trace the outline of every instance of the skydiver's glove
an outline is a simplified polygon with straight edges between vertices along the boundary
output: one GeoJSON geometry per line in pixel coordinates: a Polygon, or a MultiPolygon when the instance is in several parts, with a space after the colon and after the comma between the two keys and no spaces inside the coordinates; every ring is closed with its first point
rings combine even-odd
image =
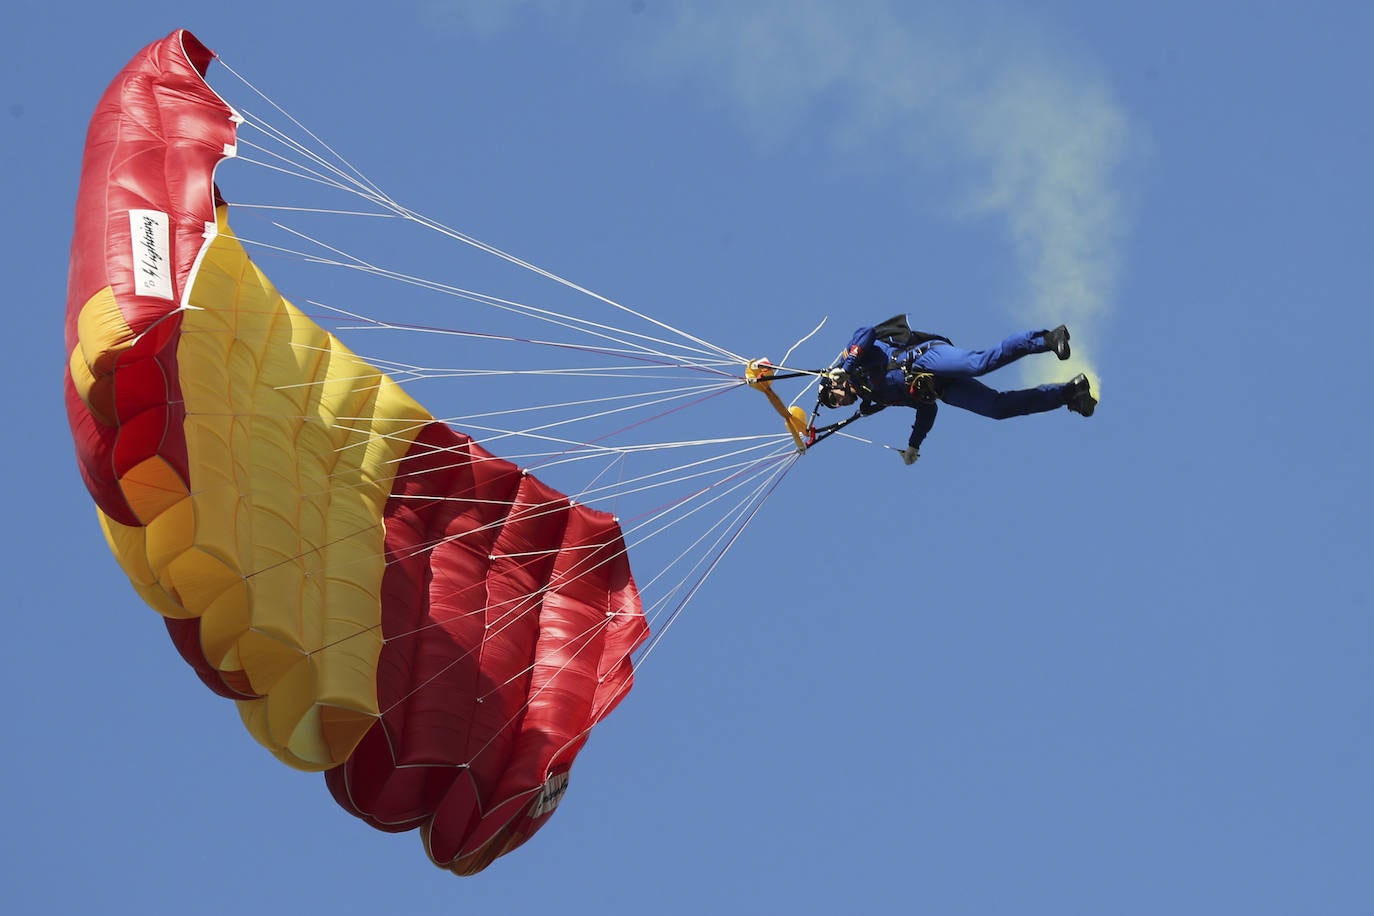
{"type": "Polygon", "coordinates": [[[900,453],[905,465],[909,466],[915,463],[920,456],[919,449],[915,447],[908,447],[900,453]]]}
{"type": "Polygon", "coordinates": [[[840,388],[849,382],[849,375],[842,369],[837,367],[826,371],[825,376],[828,386],[835,388],[840,388]]]}

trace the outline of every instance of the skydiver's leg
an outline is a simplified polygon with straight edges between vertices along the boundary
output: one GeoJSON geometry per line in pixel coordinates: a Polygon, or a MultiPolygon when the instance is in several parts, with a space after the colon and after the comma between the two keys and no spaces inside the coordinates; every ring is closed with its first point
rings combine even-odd
{"type": "Polygon", "coordinates": [[[992,419],[1004,419],[1053,410],[1066,405],[1071,392],[1069,384],[1052,384],[1030,389],[1010,391],[999,391],[971,378],[955,378],[948,381],[940,400],[952,405],[992,419]]]}
{"type": "Polygon", "coordinates": [[[1051,349],[1045,338],[1046,331],[1042,330],[1023,331],[1008,337],[994,347],[977,350],[970,350],[943,343],[936,343],[915,359],[914,366],[940,376],[956,378],[969,378],[979,376],[995,370],[1028,355],[1046,352],[1051,349]]]}

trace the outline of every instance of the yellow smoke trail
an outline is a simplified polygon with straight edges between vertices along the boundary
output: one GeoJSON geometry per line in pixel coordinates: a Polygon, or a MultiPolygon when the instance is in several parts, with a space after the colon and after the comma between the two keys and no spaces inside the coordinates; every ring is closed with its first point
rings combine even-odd
{"type": "Polygon", "coordinates": [[[1074,356],[1068,364],[1042,359],[1021,362],[1028,384],[1065,380],[1081,370],[1100,388],[1100,374],[1091,360],[1112,304],[1125,221],[1116,181],[1134,129],[1103,78],[1086,62],[1031,22],[999,9],[989,18],[974,13],[948,17],[939,5],[877,0],[753,0],[746,4],[684,5],[654,52],[679,67],[696,67],[722,82],[770,144],[792,131],[815,130],[805,123],[811,111],[840,97],[849,100],[842,128],[826,127],[849,148],[906,135],[911,158],[919,160],[938,147],[941,158],[965,165],[964,215],[1002,226],[1024,282],[1009,328],[1070,326],[1074,356]]]}
{"type": "Polygon", "coordinates": [[[1025,280],[1026,298],[1020,317],[1031,326],[1069,325],[1074,356],[1067,365],[1037,359],[1022,363],[1032,384],[1061,380],[1080,371],[1088,373],[1098,391],[1101,378],[1090,358],[1113,297],[1123,219],[1113,174],[1123,155],[1129,129],[1125,118],[1100,84],[1072,80],[1069,75],[1040,67],[1022,67],[975,96],[967,122],[969,151],[987,164],[987,182],[974,201],[975,210],[1003,219],[1025,280]]]}

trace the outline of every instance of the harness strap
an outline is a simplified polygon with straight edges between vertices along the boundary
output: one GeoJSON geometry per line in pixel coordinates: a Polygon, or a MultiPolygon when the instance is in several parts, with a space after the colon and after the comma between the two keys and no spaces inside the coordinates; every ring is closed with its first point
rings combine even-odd
{"type": "Polygon", "coordinates": [[[923,404],[934,403],[938,398],[939,394],[934,373],[918,368],[914,365],[915,361],[935,344],[937,340],[929,340],[908,351],[900,359],[895,353],[889,362],[889,371],[896,369],[902,370],[909,395],[923,404]]]}

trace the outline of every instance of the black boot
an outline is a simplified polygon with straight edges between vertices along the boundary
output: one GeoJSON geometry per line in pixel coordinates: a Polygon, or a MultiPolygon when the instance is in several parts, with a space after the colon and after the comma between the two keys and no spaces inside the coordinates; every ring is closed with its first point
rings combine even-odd
{"type": "Polygon", "coordinates": [[[1092,394],[1089,380],[1085,374],[1080,373],[1066,384],[1066,405],[1070,411],[1080,414],[1085,417],[1092,416],[1098,401],[1092,394]]]}
{"type": "Polygon", "coordinates": [[[1044,332],[1042,338],[1048,351],[1053,351],[1060,361],[1069,359],[1071,354],[1069,343],[1070,337],[1069,331],[1065,325],[1061,325],[1051,330],[1044,332]]]}

